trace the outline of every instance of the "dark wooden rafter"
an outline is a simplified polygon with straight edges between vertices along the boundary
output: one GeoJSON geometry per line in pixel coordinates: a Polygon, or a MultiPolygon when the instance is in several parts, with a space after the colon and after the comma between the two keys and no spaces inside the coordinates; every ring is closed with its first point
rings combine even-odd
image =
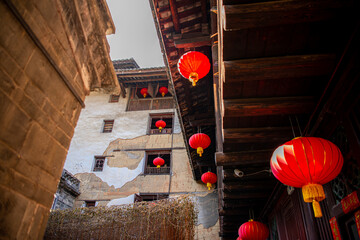
{"type": "Polygon", "coordinates": [[[176,1],[174,0],[169,0],[170,9],[172,17],[174,28],[176,33],[179,33],[180,31],[180,25],[178,13],[176,5],[176,1]]]}
{"type": "Polygon", "coordinates": [[[260,185],[262,189],[273,189],[274,186],[276,182],[275,177],[273,180],[259,181],[241,181],[241,178],[238,182],[234,183],[228,183],[224,184],[224,191],[235,192],[243,191],[244,190],[248,190],[253,189],[251,190],[258,189],[260,185]]]}
{"type": "Polygon", "coordinates": [[[263,164],[268,162],[271,156],[272,152],[272,150],[262,150],[258,151],[247,151],[241,152],[227,153],[217,152],[216,155],[216,162],[217,166],[245,166],[263,164]]]}
{"type": "Polygon", "coordinates": [[[176,48],[192,48],[206,46],[211,46],[211,41],[209,36],[200,36],[202,37],[189,38],[179,39],[174,41],[176,48]]]}
{"type": "Polygon", "coordinates": [[[258,142],[272,142],[277,141],[282,142],[290,139],[293,137],[291,127],[265,127],[261,128],[242,128],[224,129],[224,134],[225,142],[235,142],[239,143],[258,142]]]}
{"type": "Polygon", "coordinates": [[[233,117],[256,116],[274,115],[285,114],[289,115],[292,114],[297,114],[310,113],[315,105],[315,101],[313,97],[303,96],[301,97],[289,97],[267,98],[256,98],[244,99],[224,100],[225,112],[225,117],[233,117]]]}
{"type": "Polygon", "coordinates": [[[350,1],[340,0],[333,1],[323,0],[318,1],[300,0],[287,0],[283,1],[274,1],[246,4],[230,5],[226,5],[223,7],[224,23],[224,31],[233,30],[237,30],[261,27],[275,26],[278,25],[293,24],[326,20],[332,18],[339,13],[339,9],[347,6],[350,1]]]}
{"type": "Polygon", "coordinates": [[[240,194],[236,193],[232,193],[226,192],[223,193],[223,197],[225,200],[228,199],[257,199],[255,198],[259,199],[260,198],[267,199],[267,198],[269,194],[270,193],[262,191],[260,192],[244,192],[240,194]]]}
{"type": "Polygon", "coordinates": [[[229,61],[224,61],[225,74],[226,78],[226,83],[245,81],[268,80],[273,79],[300,78],[302,77],[328,75],[330,75],[335,64],[335,55],[331,54],[317,54],[315,55],[299,55],[289,56],[273,57],[248,59],[229,61]]]}

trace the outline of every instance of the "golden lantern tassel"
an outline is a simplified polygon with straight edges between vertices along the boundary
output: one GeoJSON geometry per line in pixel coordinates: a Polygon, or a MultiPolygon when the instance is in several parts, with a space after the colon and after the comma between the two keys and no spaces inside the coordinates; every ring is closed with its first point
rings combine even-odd
{"type": "Polygon", "coordinates": [[[318,218],[322,217],[321,207],[320,206],[319,201],[321,201],[325,199],[325,194],[322,185],[318,184],[306,184],[308,185],[304,185],[302,188],[303,197],[305,202],[312,203],[315,217],[318,218]]]}
{"type": "Polygon", "coordinates": [[[145,93],[144,92],[143,97],[146,98],[147,94],[145,93]]]}
{"type": "Polygon", "coordinates": [[[157,164],[157,168],[160,168],[162,166],[158,165],[157,164]]]}
{"type": "Polygon", "coordinates": [[[159,127],[159,132],[163,131],[162,130],[162,127],[159,127]]]}
{"type": "Polygon", "coordinates": [[[197,81],[199,80],[198,75],[199,74],[195,72],[191,72],[189,75],[189,79],[191,83],[192,81],[192,86],[196,86],[197,81]]]}
{"type": "Polygon", "coordinates": [[[198,153],[200,157],[202,157],[203,149],[202,147],[198,147],[197,150],[197,155],[198,153]]]}
{"type": "Polygon", "coordinates": [[[210,190],[212,185],[212,184],[208,182],[207,184],[208,190],[210,190]]]}
{"type": "Polygon", "coordinates": [[[316,218],[321,218],[323,216],[322,213],[320,205],[318,201],[314,200],[313,200],[312,204],[313,206],[314,214],[316,218]]]}

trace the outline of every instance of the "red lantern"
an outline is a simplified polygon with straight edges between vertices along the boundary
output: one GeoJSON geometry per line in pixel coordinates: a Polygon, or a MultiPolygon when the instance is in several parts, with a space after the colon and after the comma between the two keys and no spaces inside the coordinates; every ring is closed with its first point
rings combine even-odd
{"type": "Polygon", "coordinates": [[[208,57],[202,53],[195,51],[191,51],[182,55],[178,63],[178,69],[181,75],[185,78],[189,79],[193,86],[195,86],[197,81],[202,78],[206,76],[209,72],[211,67],[208,57]]]}
{"type": "Polygon", "coordinates": [[[163,98],[168,92],[168,89],[165,87],[161,87],[159,90],[159,91],[161,94],[163,98]]]}
{"type": "Polygon", "coordinates": [[[340,173],[343,163],[343,157],[338,147],[330,141],[321,138],[311,137],[300,137],[287,142],[277,148],[273,153],[270,164],[273,174],[278,180],[284,184],[295,187],[302,188],[303,197],[305,202],[312,202],[315,217],[322,217],[321,209],[319,203],[321,201],[325,199],[325,196],[322,184],[325,184],[333,179],[340,173]]]}
{"type": "Polygon", "coordinates": [[[212,185],[212,184],[216,183],[217,179],[217,178],[216,174],[213,173],[209,171],[205,173],[201,176],[201,180],[206,184],[207,184],[208,190],[210,190],[210,189],[212,185]]]}
{"type": "Polygon", "coordinates": [[[140,91],[140,92],[143,96],[145,98],[146,97],[148,93],[148,89],[146,88],[142,88],[140,91]]]}
{"type": "Polygon", "coordinates": [[[164,165],[165,162],[164,159],[163,159],[159,157],[158,157],[153,160],[153,164],[157,166],[157,168],[159,168],[163,165],[164,165]]]}
{"type": "Polygon", "coordinates": [[[189,140],[189,144],[191,148],[197,149],[197,152],[201,158],[204,149],[205,149],[210,145],[211,141],[208,135],[207,135],[203,133],[199,133],[191,136],[189,140]]]}
{"type": "Polygon", "coordinates": [[[158,120],[155,124],[155,125],[160,131],[160,133],[162,129],[166,127],[166,122],[162,120],[158,120]]]}
{"type": "Polygon", "coordinates": [[[269,234],[269,230],[266,225],[262,223],[257,221],[253,221],[251,218],[249,221],[241,225],[238,231],[239,237],[240,239],[245,240],[265,240],[268,238],[269,234]]]}

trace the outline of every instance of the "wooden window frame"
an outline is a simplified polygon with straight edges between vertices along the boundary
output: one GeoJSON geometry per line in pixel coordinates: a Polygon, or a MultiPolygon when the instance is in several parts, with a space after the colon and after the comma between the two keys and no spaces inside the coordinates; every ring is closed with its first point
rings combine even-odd
{"type": "Polygon", "coordinates": [[[169,148],[169,150],[155,150],[147,151],[145,152],[144,175],[167,175],[171,174],[172,164],[172,152],[169,148]],[[159,155],[165,160],[165,164],[159,168],[153,165],[152,160],[158,156],[159,155]],[[170,156],[165,156],[165,155],[169,155],[170,156]],[[150,158],[149,160],[149,156],[151,156],[150,158]]]}
{"type": "Polygon", "coordinates": [[[111,94],[109,98],[109,103],[114,103],[119,102],[120,95],[117,95],[111,94]]]}
{"type": "Polygon", "coordinates": [[[147,133],[148,135],[161,134],[172,134],[174,130],[174,121],[175,123],[174,113],[172,112],[170,113],[163,113],[149,114],[148,127],[147,133]],[[166,127],[160,131],[160,130],[154,127],[153,129],[152,127],[153,123],[153,119],[171,119],[171,128],[167,127],[166,127]]]}
{"type": "Polygon", "coordinates": [[[94,161],[92,169],[93,172],[102,172],[105,164],[106,157],[104,156],[95,156],[94,159],[94,161]],[[100,163],[101,162],[103,163],[100,163]]]}
{"type": "Polygon", "coordinates": [[[114,119],[110,119],[106,120],[103,120],[103,124],[102,133],[111,133],[113,129],[114,123],[114,119]]]}
{"type": "Polygon", "coordinates": [[[85,207],[96,207],[96,201],[94,200],[86,200],[85,203],[85,207]]]}
{"type": "Polygon", "coordinates": [[[135,88],[137,87],[131,87],[129,97],[127,102],[126,111],[145,111],[152,110],[167,109],[171,109],[175,108],[175,103],[172,95],[171,94],[167,94],[167,96],[163,97],[162,96],[158,97],[156,93],[154,98],[150,95],[149,94],[146,98],[142,98],[138,93],[138,89],[140,88],[141,90],[141,87],[135,88]],[[172,101],[166,103],[170,105],[169,107],[159,108],[156,107],[158,101],[172,101]],[[136,107],[132,105],[132,102],[139,102],[137,103],[144,102],[148,102],[148,106],[147,107],[144,103],[142,107],[140,107],[136,108],[136,107]]]}
{"type": "Polygon", "coordinates": [[[167,193],[138,193],[140,194],[135,194],[134,202],[154,201],[165,199],[169,198],[169,194],[167,193]]]}

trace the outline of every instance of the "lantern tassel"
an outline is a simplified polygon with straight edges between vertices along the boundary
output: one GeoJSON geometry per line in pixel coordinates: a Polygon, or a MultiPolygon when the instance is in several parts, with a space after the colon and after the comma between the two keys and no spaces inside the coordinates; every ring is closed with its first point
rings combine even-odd
{"type": "Polygon", "coordinates": [[[159,132],[161,132],[162,128],[163,127],[159,127],[159,132]]]}
{"type": "Polygon", "coordinates": [[[165,95],[165,93],[163,92],[161,94],[163,98],[165,95]]]}
{"type": "Polygon", "coordinates": [[[189,75],[189,79],[191,83],[192,81],[192,86],[196,86],[197,81],[199,80],[198,73],[194,72],[191,72],[189,75]]]}
{"type": "Polygon", "coordinates": [[[144,92],[143,97],[146,98],[147,94],[145,93],[144,92]]]}
{"type": "Polygon", "coordinates": [[[325,199],[325,194],[322,185],[318,184],[315,184],[311,183],[313,184],[308,184],[303,186],[302,189],[303,197],[305,202],[311,203],[312,201],[313,206],[314,214],[316,218],[318,218],[322,217],[321,207],[320,206],[319,201],[321,201],[325,199]]]}
{"type": "Polygon", "coordinates": [[[197,155],[198,153],[200,157],[202,157],[203,149],[202,147],[198,147],[197,150],[197,155]]]}
{"type": "Polygon", "coordinates": [[[314,212],[314,216],[317,218],[321,218],[323,216],[322,213],[320,205],[318,201],[314,200],[313,200],[312,204],[314,212]]]}
{"type": "Polygon", "coordinates": [[[207,184],[208,190],[211,190],[212,184],[208,182],[207,184]]]}
{"type": "Polygon", "coordinates": [[[158,165],[157,164],[157,168],[160,168],[162,166],[158,165]]]}

